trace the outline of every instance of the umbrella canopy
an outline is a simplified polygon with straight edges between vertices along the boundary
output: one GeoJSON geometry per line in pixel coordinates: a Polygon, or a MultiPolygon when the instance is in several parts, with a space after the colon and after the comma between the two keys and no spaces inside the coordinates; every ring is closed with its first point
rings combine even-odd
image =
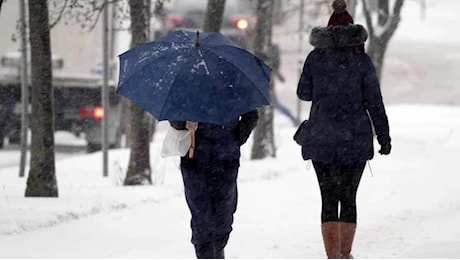
{"type": "Polygon", "coordinates": [[[117,92],[143,107],[158,120],[185,120],[220,124],[224,124],[244,113],[261,106],[269,104],[269,85],[271,69],[261,60],[249,52],[239,47],[219,33],[203,33],[181,30],[177,30],[169,33],[158,40],[138,46],[120,55],[120,72],[117,92]]]}

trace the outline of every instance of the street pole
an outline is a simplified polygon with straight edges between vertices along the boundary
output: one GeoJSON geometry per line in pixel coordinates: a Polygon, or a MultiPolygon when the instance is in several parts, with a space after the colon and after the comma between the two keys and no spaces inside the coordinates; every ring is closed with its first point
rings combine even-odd
{"type": "Polygon", "coordinates": [[[103,10],[103,47],[103,82],[101,92],[101,102],[104,109],[104,116],[102,119],[102,126],[101,128],[103,160],[103,177],[108,177],[108,125],[109,103],[108,94],[109,88],[108,84],[109,64],[108,58],[109,50],[109,27],[108,4],[105,0],[103,10]]]}
{"type": "MultiPolygon", "coordinates": [[[[298,40],[299,38],[298,45],[298,49],[299,57],[302,57],[302,52],[303,48],[302,47],[304,43],[303,41],[304,17],[304,13],[305,1],[301,0],[300,4],[299,13],[299,35],[298,40]]],[[[297,98],[297,120],[298,122],[302,122],[301,117],[301,100],[297,98]]],[[[300,58],[298,62],[299,66],[299,77],[297,78],[300,78],[302,71],[302,64],[303,60],[301,59],[300,58]]]]}
{"type": "Polygon", "coordinates": [[[20,164],[19,177],[25,177],[25,168],[27,157],[28,121],[29,92],[28,89],[28,67],[27,44],[26,21],[26,13],[25,7],[26,5],[25,0],[20,0],[20,17],[21,49],[21,143],[20,164]]]}

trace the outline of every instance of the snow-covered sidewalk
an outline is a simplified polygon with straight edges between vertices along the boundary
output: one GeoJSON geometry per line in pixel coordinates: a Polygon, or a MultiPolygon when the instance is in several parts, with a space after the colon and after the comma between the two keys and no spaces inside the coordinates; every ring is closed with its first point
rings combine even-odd
{"type": "MultiPolygon", "coordinates": [[[[60,198],[24,198],[26,178],[18,178],[19,152],[11,150],[0,150],[0,258],[194,258],[193,248],[190,242],[189,214],[185,201],[177,158],[162,159],[159,155],[161,141],[165,133],[157,132],[151,146],[151,161],[157,185],[127,188],[121,185],[129,156],[128,149],[111,150],[109,156],[110,177],[102,178],[102,153],[78,155],[66,158],[59,157],[56,165],[60,198]]],[[[365,170],[358,193],[358,227],[354,248],[354,257],[362,258],[459,258],[460,254],[460,106],[406,105],[387,105],[393,148],[390,156],[384,157],[377,154],[365,170]]],[[[244,146],[239,178],[239,205],[226,255],[230,258],[325,258],[320,229],[320,198],[318,185],[312,166],[301,160],[300,149],[291,139],[295,130],[283,116],[275,114],[277,158],[254,161],[249,160],[251,143],[244,146]]],[[[402,22],[390,44],[382,87],[384,94],[393,87],[393,95],[412,102],[423,100],[419,95],[409,97],[407,93],[414,93],[421,89],[430,89],[420,94],[433,94],[433,98],[443,102],[448,94],[455,100],[459,82],[454,72],[459,56],[455,51],[460,41],[457,28],[459,19],[457,14],[460,1],[448,0],[427,0],[426,20],[420,21],[419,1],[406,1],[402,17],[402,22]],[[441,51],[443,56],[428,64],[420,61],[419,56],[434,57],[441,51]],[[448,52],[438,46],[452,45],[448,52]],[[412,57],[399,56],[400,52],[412,57]]],[[[298,78],[298,60],[305,57],[296,53],[297,41],[293,32],[287,38],[285,30],[274,38],[287,51],[282,65],[287,82],[277,87],[280,100],[294,110],[296,104],[295,89],[298,78]]],[[[292,32],[297,29],[297,20],[292,19],[286,27],[292,32]]]]}
{"type": "MultiPolygon", "coordinates": [[[[110,177],[102,177],[100,153],[61,159],[57,163],[60,198],[24,198],[25,178],[17,178],[17,167],[3,168],[0,172],[0,258],[194,258],[193,248],[190,243],[189,214],[184,198],[177,158],[162,159],[158,154],[163,133],[157,133],[152,144],[152,166],[159,184],[153,186],[125,187],[120,185],[129,155],[126,149],[110,151],[110,177]]],[[[458,153],[460,155],[460,108],[445,106],[401,106],[387,107],[393,141],[393,150],[390,156],[384,157],[377,154],[366,168],[358,194],[358,225],[354,253],[356,258],[457,258],[460,254],[460,201],[458,153]]],[[[281,116],[277,116],[277,158],[254,161],[249,160],[250,145],[245,144],[239,178],[239,207],[235,218],[234,229],[226,251],[228,258],[325,258],[320,232],[320,201],[318,185],[312,167],[300,158],[300,148],[292,140],[293,129],[281,116]]]]}

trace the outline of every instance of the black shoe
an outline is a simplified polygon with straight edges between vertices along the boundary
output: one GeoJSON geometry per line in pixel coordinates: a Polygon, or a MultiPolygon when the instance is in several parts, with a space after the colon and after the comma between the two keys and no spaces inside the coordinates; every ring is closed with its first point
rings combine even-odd
{"type": "Polygon", "coordinates": [[[193,246],[195,246],[195,250],[196,256],[198,259],[213,259],[215,258],[214,253],[214,247],[212,243],[208,243],[204,244],[197,244],[193,246]]]}
{"type": "Polygon", "coordinates": [[[225,259],[224,249],[218,250],[217,248],[215,251],[215,259],[225,259]]]}

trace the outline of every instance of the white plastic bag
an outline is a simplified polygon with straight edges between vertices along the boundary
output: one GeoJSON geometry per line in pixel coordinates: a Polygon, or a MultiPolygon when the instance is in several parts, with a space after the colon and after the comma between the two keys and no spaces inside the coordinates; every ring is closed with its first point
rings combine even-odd
{"type": "Polygon", "coordinates": [[[161,150],[161,154],[162,158],[173,156],[185,156],[187,153],[191,145],[191,136],[190,131],[186,130],[177,130],[172,127],[169,127],[166,134],[165,138],[164,138],[161,150]]]}

